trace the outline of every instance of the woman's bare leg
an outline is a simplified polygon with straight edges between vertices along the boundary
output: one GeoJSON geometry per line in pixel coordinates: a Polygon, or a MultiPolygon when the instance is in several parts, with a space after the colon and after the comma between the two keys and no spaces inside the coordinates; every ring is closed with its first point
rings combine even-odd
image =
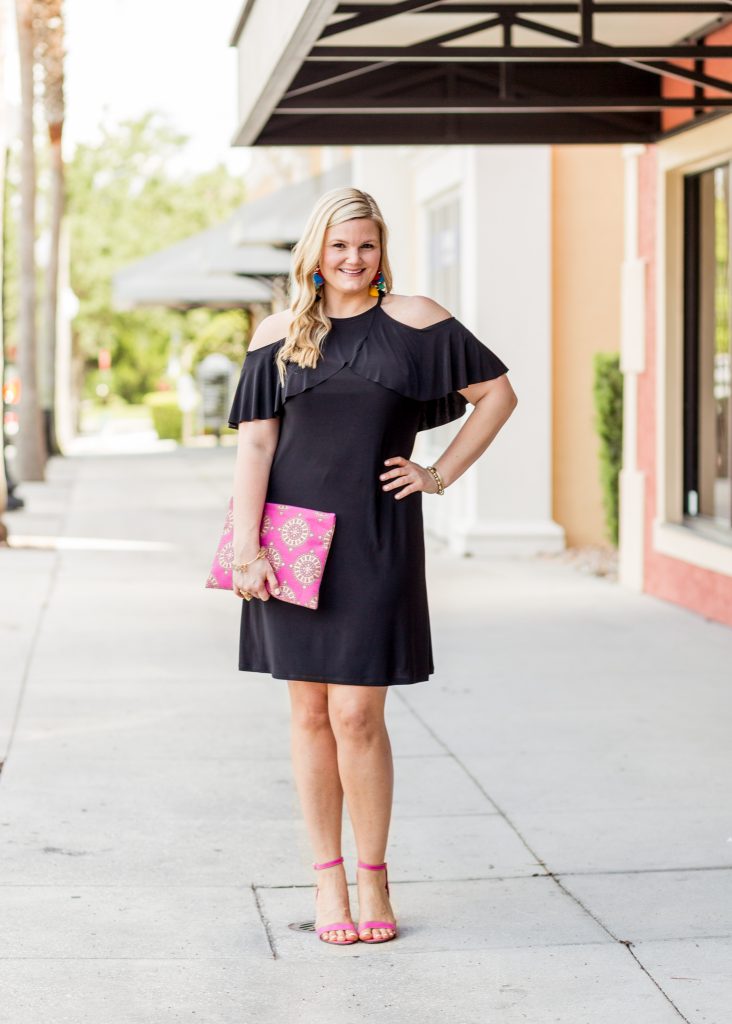
{"type": "MultiPolygon", "coordinates": [[[[359,858],[371,865],[384,862],[393,798],[393,763],[391,746],[384,718],[384,709],[388,687],[328,684],[328,711],[337,746],[337,755],[340,777],[355,836],[359,858]]],[[[385,872],[357,869],[360,920],[393,920],[394,916],[385,887],[385,872]]],[[[386,937],[393,934],[393,929],[363,929],[362,937],[386,937]]]]}
{"type": "MultiPolygon", "coordinates": [[[[321,863],[336,859],[341,855],[343,792],[339,774],[336,744],[328,712],[328,684],[297,680],[288,681],[291,703],[291,751],[295,782],[314,853],[314,862],[321,863]]],[[[330,922],[352,921],[344,865],[316,871],[318,888],[316,928],[330,922]]],[[[353,932],[340,930],[321,933],[326,941],[342,941],[355,935],[355,926],[353,932]]]]}

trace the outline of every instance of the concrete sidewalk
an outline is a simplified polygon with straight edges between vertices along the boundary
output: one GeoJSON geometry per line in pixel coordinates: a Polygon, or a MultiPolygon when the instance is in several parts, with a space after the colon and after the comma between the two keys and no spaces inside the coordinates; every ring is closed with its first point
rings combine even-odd
{"type": "MultiPolygon", "coordinates": [[[[430,598],[437,672],[429,682],[391,689],[386,708],[395,757],[395,805],[387,857],[400,935],[393,943],[331,948],[297,924],[313,921],[315,879],[290,767],[287,683],[236,671],[239,600],[202,588],[230,492],[234,449],[224,448],[55,459],[45,483],[22,486],[28,509],[6,517],[13,537],[59,537],[36,548],[0,549],[0,744],[5,761],[0,778],[0,1021],[10,1024],[160,1024],[195,1020],[210,1024],[333,1024],[414,1017],[454,1024],[615,1024],[627,1018],[642,1024],[728,1024],[732,996],[732,841],[730,712],[732,708],[732,630],[567,566],[560,559],[504,560],[457,559],[430,545],[430,598]]],[[[355,880],[355,852],[347,818],[343,850],[349,879],[355,880]]]]}

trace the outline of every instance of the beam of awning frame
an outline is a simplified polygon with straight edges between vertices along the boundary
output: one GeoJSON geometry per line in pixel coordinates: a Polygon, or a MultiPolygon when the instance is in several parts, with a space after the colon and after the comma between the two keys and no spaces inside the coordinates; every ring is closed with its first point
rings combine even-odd
{"type": "Polygon", "coordinates": [[[330,63],[339,61],[360,62],[439,63],[532,62],[601,62],[614,63],[624,58],[637,60],[674,59],[701,59],[732,58],[732,46],[641,46],[609,47],[595,44],[563,49],[556,47],[451,47],[447,49],[435,46],[389,47],[315,47],[306,60],[310,62],[330,63]]]}
{"type": "MultiPolygon", "coordinates": [[[[400,100],[382,100],[378,109],[368,106],[349,105],[348,112],[353,115],[370,117],[379,116],[384,112],[403,115],[417,115],[427,113],[458,114],[489,114],[535,112],[545,113],[574,112],[587,110],[606,111],[629,111],[640,110],[653,111],[672,108],[688,108],[690,100],[673,98],[650,100],[642,98],[608,98],[604,99],[590,98],[568,101],[564,99],[527,101],[507,99],[490,103],[477,101],[469,105],[458,105],[445,101],[406,104],[400,100]]],[[[274,111],[275,115],[283,116],[294,113],[316,116],[332,114],[343,114],[342,105],[335,101],[323,101],[318,104],[292,102],[281,105],[274,111]]],[[[732,95],[726,98],[706,98],[703,106],[732,110],[732,95]]]]}

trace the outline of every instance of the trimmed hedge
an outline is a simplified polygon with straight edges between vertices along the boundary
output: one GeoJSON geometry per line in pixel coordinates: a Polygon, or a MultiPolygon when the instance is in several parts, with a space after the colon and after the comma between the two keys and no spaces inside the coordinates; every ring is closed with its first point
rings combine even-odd
{"type": "Polygon", "coordinates": [[[607,531],[611,542],[617,547],[619,536],[619,475],[622,463],[623,395],[623,376],[620,369],[620,356],[616,353],[595,353],[593,360],[593,393],[595,412],[595,428],[600,439],[599,468],[607,531]]]}
{"type": "Polygon", "coordinates": [[[144,396],[144,403],[149,408],[152,418],[154,427],[160,439],[172,439],[178,441],[182,441],[182,413],[179,407],[176,392],[159,391],[148,393],[144,396]]]}

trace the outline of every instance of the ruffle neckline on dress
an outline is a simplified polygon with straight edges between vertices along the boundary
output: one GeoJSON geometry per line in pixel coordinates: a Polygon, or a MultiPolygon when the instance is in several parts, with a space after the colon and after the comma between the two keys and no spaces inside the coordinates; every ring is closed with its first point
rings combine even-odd
{"type": "Polygon", "coordinates": [[[332,319],[332,328],[323,343],[322,355],[315,368],[304,368],[288,362],[285,384],[281,385],[275,358],[285,338],[251,351],[246,356],[232,404],[229,425],[235,429],[242,420],[271,418],[280,415],[287,401],[323,382],[347,366],[356,374],[423,404],[419,430],[430,429],[460,418],[468,403],[458,391],[470,385],[495,378],[507,372],[507,365],[453,316],[423,328],[415,328],[396,320],[383,311],[380,295],[376,305],[352,317],[332,319]]]}

